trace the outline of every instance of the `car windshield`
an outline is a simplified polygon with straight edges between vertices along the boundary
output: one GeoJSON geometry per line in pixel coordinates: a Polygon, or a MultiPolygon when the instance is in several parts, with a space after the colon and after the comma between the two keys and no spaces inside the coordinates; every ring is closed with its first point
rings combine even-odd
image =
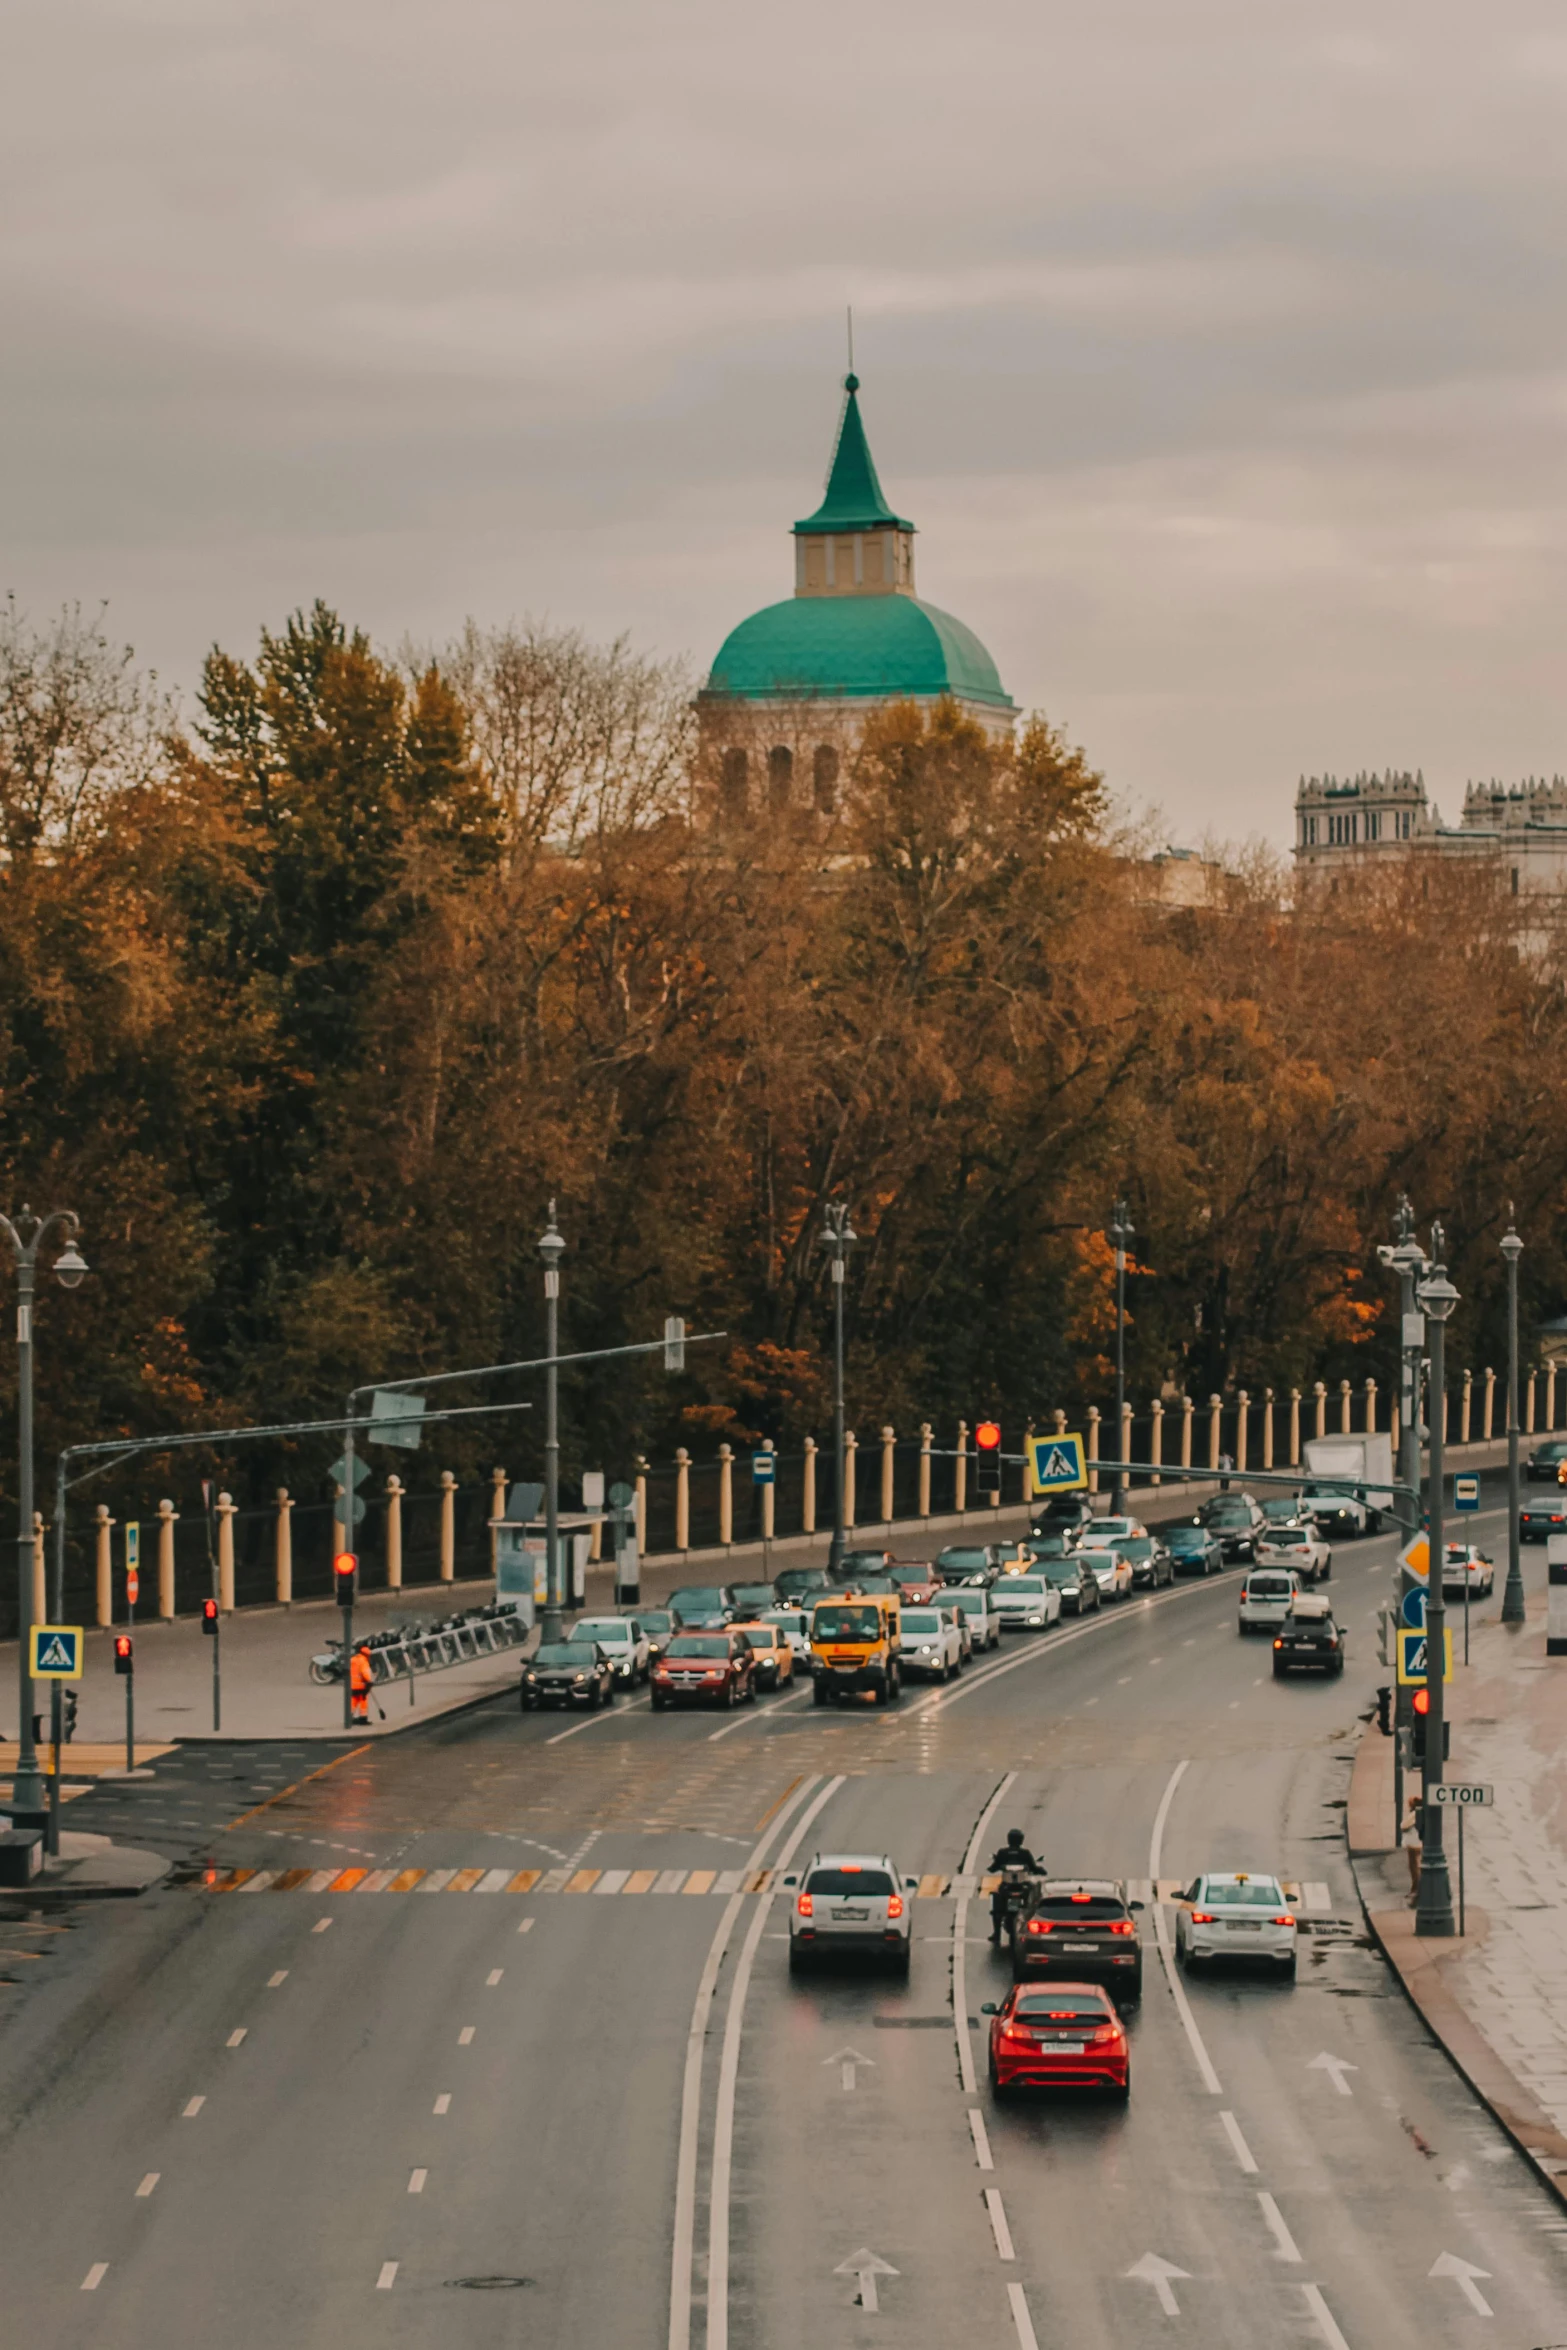
{"type": "Polygon", "coordinates": [[[1045,1588],[1045,1580],[1040,1574],[1022,1574],[1008,1577],[1000,1587],[998,1596],[1014,1593],[1038,1596],[1045,1588]]]}
{"type": "Polygon", "coordinates": [[[937,1610],[905,1610],[902,1614],[901,1625],[904,1636],[934,1637],[940,1633],[942,1619],[937,1610]]]}
{"type": "Polygon", "coordinates": [[[1265,1515],[1273,1523],[1288,1522],[1296,1516],[1299,1505],[1294,1497],[1276,1497],[1261,1504],[1265,1515]]]}
{"type": "Polygon", "coordinates": [[[975,1613],[984,1612],[988,1605],[988,1596],[983,1590],[959,1588],[951,1593],[952,1603],[967,1613],[975,1613]]]}
{"type": "Polygon", "coordinates": [[[734,1625],[734,1630],[753,1647],[771,1648],[779,1643],[781,1636],[775,1624],[748,1621],[734,1625]]]}
{"type": "Polygon", "coordinates": [[[1110,1895],[1088,1894],[1066,1895],[1048,1894],[1035,1905],[1033,1914],[1041,1919],[1080,1922],[1125,1917],[1125,1903],[1118,1897],[1110,1895]]]}
{"type": "Polygon", "coordinates": [[[845,1551],[839,1564],[841,1569],[855,1571],[882,1571],[887,1565],[886,1554],[881,1551],[863,1550],[845,1551]]]}
{"type": "Polygon", "coordinates": [[[1250,1512],[1244,1504],[1232,1501],[1218,1501],[1208,1505],[1204,1513],[1204,1523],[1211,1525],[1225,1525],[1235,1523],[1250,1523],[1250,1512]]]}
{"type": "Polygon", "coordinates": [[[671,1640],[665,1653],[672,1658],[725,1659],[729,1653],[729,1643],[726,1636],[681,1634],[671,1640]]]}
{"type": "Polygon", "coordinates": [[[1096,1573],[1113,1571],[1118,1563],[1118,1555],[1114,1550],[1093,1548],[1079,1550],[1078,1558],[1085,1563],[1096,1573]]]}
{"type": "Polygon", "coordinates": [[[671,1609],[682,1616],[702,1613],[719,1612],[731,1604],[729,1595],[722,1587],[687,1587],[673,1592],[670,1602],[671,1609]]]}
{"type": "Polygon", "coordinates": [[[1124,1536],[1116,1539],[1113,1546],[1118,1553],[1133,1562],[1140,1562],[1151,1557],[1153,1550],[1153,1540],[1146,1536],[1124,1536]]]}
{"type": "Polygon", "coordinates": [[[817,1640],[874,1641],[880,1636],[880,1613],[875,1607],[857,1607],[846,1604],[823,1604],[816,1609],[812,1621],[812,1637],[817,1640]]]}
{"type": "Polygon", "coordinates": [[[536,1651],[532,1663],[537,1668],[573,1668],[582,1669],[590,1667],[598,1660],[595,1647],[586,1643],[571,1642],[543,1645],[536,1651]]]}
{"type": "Polygon", "coordinates": [[[886,1897],[895,1890],[893,1880],[885,1870],[849,1864],[845,1866],[817,1868],[810,1873],[805,1890],[814,1895],[886,1897]]]}
{"type": "Polygon", "coordinates": [[[1284,1897],[1276,1880],[1251,1878],[1243,1882],[1232,1879],[1210,1878],[1204,1880],[1203,1901],[1211,1905],[1236,1906],[1278,1909],[1284,1897]]]}
{"type": "Polygon", "coordinates": [[[942,1550],[936,1563],[941,1570],[957,1569],[972,1571],[983,1568],[989,1563],[986,1550],[982,1548],[955,1547],[942,1550]]]}
{"type": "Polygon", "coordinates": [[[1061,1585],[1075,1583],[1080,1580],[1080,1569],[1077,1561],[1074,1557],[1044,1562],[1042,1569],[1042,1579],[1052,1584],[1061,1585]]]}
{"type": "Polygon", "coordinates": [[[771,1582],[743,1584],[733,1587],[735,1603],[743,1609],[750,1610],[760,1609],[770,1604],[774,1596],[774,1588],[771,1582]]]}
{"type": "Polygon", "coordinates": [[[659,1609],[643,1611],[638,1619],[645,1634],[666,1634],[673,1629],[673,1617],[671,1611],[659,1609]]]}
{"type": "Polygon", "coordinates": [[[1197,1527],[1173,1529],[1167,1538],[1168,1546],[1172,1552],[1203,1552],[1207,1546],[1204,1529],[1197,1527]]]}
{"type": "Polygon", "coordinates": [[[632,1626],[624,1620],[615,1619],[607,1621],[584,1620],[573,1629],[573,1639],[592,1642],[605,1646],[630,1644],[634,1637],[632,1626]]]}
{"type": "Polygon", "coordinates": [[[1024,1546],[1031,1555],[1040,1560],[1064,1557],[1067,1553],[1068,1545],[1066,1534],[1060,1533],[1031,1537],[1024,1546]]]}
{"type": "Polygon", "coordinates": [[[1015,2001],[1013,2013],[1036,2023],[1053,2022],[1083,2022],[1104,2023],[1108,2012],[1107,2003],[1088,1994],[1059,1990],[1019,1995],[1015,2001]]]}
{"type": "Polygon", "coordinates": [[[926,1562],[893,1568],[890,1572],[891,1579],[900,1587],[926,1584],[935,1580],[934,1569],[926,1562]]]}

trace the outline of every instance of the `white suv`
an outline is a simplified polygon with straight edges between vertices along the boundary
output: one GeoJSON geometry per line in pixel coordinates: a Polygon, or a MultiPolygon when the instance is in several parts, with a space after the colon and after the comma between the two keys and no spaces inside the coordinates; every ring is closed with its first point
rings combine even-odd
{"type": "Polygon", "coordinates": [[[1282,1622],[1302,1584],[1302,1577],[1293,1570],[1270,1566],[1250,1569],[1240,1590],[1238,1625],[1241,1636],[1253,1631],[1271,1631],[1282,1622]]]}
{"type": "Polygon", "coordinates": [[[857,1954],[879,1955],[905,1976],[909,1970],[911,1943],[911,1899],[919,1884],[918,1877],[904,1878],[886,1855],[818,1853],[803,1872],[785,1874],[781,1883],[790,1893],[790,1970],[798,1972],[818,1957],[857,1954]]]}
{"type": "Polygon", "coordinates": [[[567,1635],[571,1641],[592,1641],[603,1650],[617,1681],[629,1687],[634,1687],[649,1680],[651,1653],[650,1643],[635,1617],[598,1616],[582,1618],[567,1635]]]}
{"type": "Polygon", "coordinates": [[[903,1608],[900,1613],[900,1654],[904,1676],[921,1675],[945,1681],[960,1673],[963,1661],[963,1640],[954,1619],[955,1610],[932,1607],[903,1608]]]}

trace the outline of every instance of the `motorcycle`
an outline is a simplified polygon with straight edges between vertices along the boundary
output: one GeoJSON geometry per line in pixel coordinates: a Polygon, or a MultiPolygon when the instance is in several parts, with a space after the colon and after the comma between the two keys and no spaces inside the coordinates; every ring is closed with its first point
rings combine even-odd
{"type": "Polygon", "coordinates": [[[994,1898],[992,1921],[992,1941],[996,1944],[1013,1934],[1017,1923],[1028,1910],[1038,1878],[1035,1872],[1023,1864],[1010,1860],[1002,1864],[1001,1881],[994,1898]]]}

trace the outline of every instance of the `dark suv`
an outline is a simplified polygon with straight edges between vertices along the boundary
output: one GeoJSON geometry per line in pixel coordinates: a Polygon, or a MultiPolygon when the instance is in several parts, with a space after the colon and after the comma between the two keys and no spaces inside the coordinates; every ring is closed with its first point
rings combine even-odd
{"type": "Polygon", "coordinates": [[[1124,1887],[1117,1881],[1047,1879],[1039,1888],[1027,1912],[1013,1921],[1012,1966],[1014,1980],[1042,1978],[1103,1983],[1118,2006],[1137,2002],[1142,1990],[1142,1948],[1135,1913],[1144,1905],[1127,1900],[1124,1887]]]}
{"type": "Polygon", "coordinates": [[[1219,1543],[1226,1562],[1251,1561],[1254,1557],[1256,1539],[1266,1522],[1258,1505],[1248,1494],[1234,1493],[1217,1496],[1204,1505],[1195,1521],[1209,1531],[1219,1543]]]}
{"type": "Polygon", "coordinates": [[[1036,1535],[1060,1532],[1074,1538],[1091,1522],[1096,1513],[1090,1500],[1083,1494],[1058,1494],[1032,1519],[1031,1532],[1036,1535]]]}

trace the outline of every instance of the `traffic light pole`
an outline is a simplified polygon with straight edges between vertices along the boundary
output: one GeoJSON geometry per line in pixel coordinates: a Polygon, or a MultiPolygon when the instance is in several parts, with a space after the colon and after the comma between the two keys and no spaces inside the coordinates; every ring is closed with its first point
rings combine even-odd
{"type": "Polygon", "coordinates": [[[1445,1707],[1444,1493],[1445,1325],[1459,1297],[1444,1274],[1442,1227],[1433,1227],[1431,1274],[1420,1290],[1420,1303],[1426,1308],[1431,1355],[1428,1514],[1428,1561],[1425,1625],[1426,1684],[1428,1703],[1422,1775],[1422,1859],[1416,1911],[1416,1934],[1422,1937],[1451,1937],[1455,1930],[1451,1881],[1444,1844],[1443,1813],[1433,1791],[1444,1781],[1445,1707]]]}

